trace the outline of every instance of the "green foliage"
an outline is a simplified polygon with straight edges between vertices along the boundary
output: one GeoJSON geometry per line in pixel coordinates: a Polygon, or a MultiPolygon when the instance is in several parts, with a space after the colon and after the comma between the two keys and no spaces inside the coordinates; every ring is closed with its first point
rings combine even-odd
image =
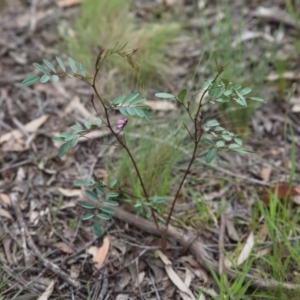
{"type": "Polygon", "coordinates": [[[55,66],[48,60],[47,59],[43,59],[45,66],[42,65],[38,63],[33,63],[33,66],[38,70],[44,74],[41,76],[36,75],[30,76],[26,78],[21,82],[22,86],[29,86],[40,80],[41,83],[46,83],[51,79],[52,82],[57,82],[61,76],[67,76],[71,78],[74,77],[78,77],[84,80],[87,80],[86,73],[84,66],[80,63],[80,74],[77,74],[77,69],[75,61],[70,57],[69,56],[68,61],[71,70],[72,70],[73,74],[68,73],[66,72],[66,68],[63,62],[60,57],[56,56],[56,60],[58,64],[63,71],[63,73],[57,73],[55,66]],[[50,73],[52,72],[53,74],[50,73]]]}
{"type": "MultiPolygon", "coordinates": [[[[114,212],[111,207],[115,207],[119,205],[115,198],[119,197],[119,192],[112,190],[118,183],[117,179],[112,180],[109,185],[106,185],[104,181],[98,180],[98,178],[94,176],[95,177],[86,181],[82,180],[76,180],[73,185],[77,186],[90,187],[90,189],[85,191],[86,196],[93,202],[82,202],[81,207],[90,211],[92,210],[94,212],[88,212],[82,216],[82,220],[85,221],[93,219],[96,217],[102,220],[106,221],[110,220],[111,216],[114,212]],[[110,199],[114,198],[114,200],[110,199]]],[[[95,219],[93,225],[94,232],[97,236],[101,235],[103,231],[101,225],[97,219],[95,219]]]]}
{"type": "MultiPolygon", "coordinates": [[[[114,48],[106,50],[101,49],[95,61],[95,72],[93,77],[86,76],[86,70],[81,63],[77,63],[69,56],[68,63],[72,72],[68,74],[64,62],[57,56],[56,61],[59,67],[63,70],[63,74],[56,74],[57,69],[48,59],[43,59],[44,66],[38,63],[32,65],[44,74],[40,77],[34,76],[27,77],[22,83],[23,87],[34,83],[39,79],[43,84],[50,80],[57,82],[60,76],[74,77],[86,82],[93,90],[105,113],[101,118],[94,104],[94,94],[91,98],[91,102],[99,118],[93,121],[88,119],[81,124],[75,124],[70,127],[70,131],[64,131],[52,140],[62,143],[58,151],[58,156],[62,157],[78,144],[79,138],[94,130],[100,130],[104,127],[108,128],[121,147],[125,149],[126,159],[119,164],[119,173],[118,178],[123,186],[128,187],[128,182],[133,190],[129,200],[136,207],[137,211],[148,217],[152,215],[157,227],[159,227],[155,216],[155,212],[163,213],[165,206],[165,200],[170,187],[171,167],[176,160],[177,154],[173,147],[168,143],[157,144],[153,138],[145,140],[140,139],[143,143],[137,146],[135,138],[132,146],[127,139],[119,137],[120,132],[126,127],[129,119],[122,119],[116,127],[117,131],[112,126],[109,114],[111,110],[118,110],[123,116],[136,116],[150,120],[149,107],[143,103],[147,100],[138,93],[134,92],[124,96],[120,96],[110,101],[101,97],[95,83],[100,69],[104,61],[114,54],[126,59],[130,65],[134,66],[133,56],[137,50],[124,50],[126,43],[120,46],[116,44],[114,48]],[[135,154],[133,149],[139,150],[135,154]],[[80,74],[77,73],[79,65],[80,74]]],[[[261,98],[250,96],[251,88],[234,85],[230,81],[220,78],[228,64],[218,66],[218,72],[214,80],[207,80],[202,89],[202,95],[199,102],[195,102],[193,98],[186,100],[188,92],[185,88],[176,95],[164,92],[154,94],[159,98],[177,100],[186,111],[193,126],[192,132],[183,124],[194,144],[191,157],[173,201],[171,209],[168,213],[166,226],[168,227],[179,194],[179,190],[187,176],[193,163],[197,157],[198,147],[202,139],[209,147],[205,159],[205,163],[211,163],[219,151],[223,150],[247,153],[247,150],[242,148],[242,141],[239,136],[223,128],[217,120],[213,119],[208,121],[204,124],[202,110],[205,105],[219,103],[235,102],[245,108],[249,100],[264,102],[261,98]]],[[[78,180],[73,183],[77,186],[88,187],[84,194],[92,201],[81,204],[88,212],[82,216],[82,220],[87,221],[96,217],[105,221],[109,220],[114,211],[112,207],[118,206],[119,190],[115,188],[119,180],[113,179],[107,184],[93,176],[93,178],[86,181],[78,180]]],[[[99,235],[102,231],[100,222],[96,220],[93,226],[95,234],[99,235]]],[[[174,139],[179,136],[172,134],[174,139]]]]}
{"type": "Polygon", "coordinates": [[[121,114],[125,116],[137,116],[146,118],[147,120],[151,120],[151,116],[149,112],[147,111],[151,108],[150,107],[142,104],[146,99],[135,92],[126,96],[120,96],[112,100],[111,104],[112,104],[114,108],[118,109],[121,114]]]}
{"type": "MultiPolygon", "coordinates": [[[[269,64],[274,62],[274,57],[278,51],[275,43],[257,43],[257,39],[251,39],[243,42],[242,36],[247,26],[247,22],[242,14],[236,14],[232,8],[232,2],[228,0],[215,2],[215,10],[222,13],[222,17],[216,18],[212,26],[204,26],[199,44],[202,53],[201,58],[198,63],[205,72],[202,74],[211,74],[215,68],[214,57],[221,61],[232,61],[231,66],[225,70],[224,77],[229,79],[233,82],[237,82],[250,87],[255,88],[256,93],[262,94],[263,98],[268,98],[268,90],[265,86],[265,78],[270,72],[269,64]],[[203,61],[202,57],[209,57],[203,61]]],[[[245,107],[235,102],[225,102],[218,107],[223,123],[226,123],[227,128],[237,133],[241,136],[246,136],[249,132],[249,125],[255,109],[261,103],[251,101],[246,109],[245,107]]],[[[199,75],[197,74],[192,84],[200,87],[204,80],[206,75],[199,75]]],[[[205,10],[199,10],[199,18],[206,20],[205,10]]],[[[198,38],[198,33],[195,32],[194,39],[198,38]]]]}

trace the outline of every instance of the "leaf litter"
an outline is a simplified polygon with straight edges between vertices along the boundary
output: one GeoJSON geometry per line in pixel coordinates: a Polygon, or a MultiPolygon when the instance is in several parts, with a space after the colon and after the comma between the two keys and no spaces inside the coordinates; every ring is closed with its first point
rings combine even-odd
{"type": "MultiPolygon", "coordinates": [[[[116,297],[137,299],[140,291],[153,299],[159,294],[161,298],[174,299],[178,296],[184,299],[192,299],[202,290],[201,299],[209,299],[210,295],[218,296],[217,290],[211,288],[212,277],[196,257],[184,260],[177,243],[171,243],[164,261],[154,256],[155,249],[148,249],[152,242],[146,242],[147,232],[115,218],[116,226],[110,224],[106,229],[116,241],[110,243],[106,238],[94,239],[90,226],[79,222],[82,211],[77,206],[82,191],[74,188],[71,183],[81,175],[88,175],[95,169],[105,169],[102,159],[106,153],[100,146],[84,139],[79,141],[88,147],[84,151],[79,148],[63,161],[58,159],[50,138],[71,124],[95,117],[86,106],[89,92],[80,85],[76,86],[64,81],[59,82],[57,89],[39,84],[32,88],[21,90],[17,84],[25,77],[24,71],[30,72],[29,64],[33,59],[32,49],[36,49],[40,58],[57,55],[55,31],[43,35],[43,31],[58,16],[68,23],[70,19],[68,9],[80,1],[59,1],[66,9],[56,14],[53,6],[37,2],[30,5],[22,3],[13,7],[8,2],[8,10],[1,14],[1,73],[7,77],[1,77],[0,114],[0,202],[1,226],[8,237],[0,250],[0,257],[6,257],[7,266],[3,268],[4,279],[13,278],[10,286],[15,293],[26,294],[26,289],[42,299],[48,299],[52,294],[76,292],[76,299],[87,299],[87,294],[82,290],[74,289],[71,283],[84,285],[88,279],[93,287],[99,282],[103,283],[101,291],[96,296],[114,291],[114,280],[120,279],[122,289],[116,297]],[[23,262],[31,249],[27,233],[31,236],[43,255],[35,257],[36,261],[31,269],[23,262]],[[18,211],[12,208],[9,196],[13,190],[18,194],[18,204],[24,220],[24,228],[14,225],[18,216],[18,211]],[[27,34],[29,30],[40,33],[34,40],[27,34]],[[92,247],[95,255],[92,259],[86,252],[92,247]],[[12,39],[9,32],[16,32],[19,39],[12,39]],[[58,275],[56,280],[41,280],[58,275]],[[150,273],[156,284],[150,284],[150,273]],[[96,163],[91,157],[99,155],[96,163]],[[18,16],[18,22],[9,22],[18,16]],[[132,291],[130,296],[121,292],[132,291]],[[33,281],[36,275],[42,279],[33,281]],[[76,94],[76,89],[80,94],[80,99],[76,94]],[[109,282],[105,288],[105,278],[109,282]],[[104,270],[110,274],[105,277],[104,270]]],[[[300,57],[296,57],[280,75],[272,67],[266,77],[267,85],[271,92],[268,106],[257,110],[251,122],[252,138],[247,142],[249,147],[268,160],[268,166],[255,155],[246,158],[222,156],[217,165],[207,167],[204,172],[200,161],[193,171],[193,190],[198,194],[211,217],[209,225],[203,221],[195,220],[195,205],[188,192],[184,193],[176,215],[179,221],[175,225],[190,232],[200,229],[200,236],[205,236],[203,245],[210,255],[213,263],[218,261],[219,212],[218,207],[221,196],[231,200],[231,211],[226,217],[226,233],[224,243],[227,253],[235,253],[234,262],[243,266],[252,253],[262,256],[272,252],[272,245],[268,244],[268,229],[261,235],[249,231],[249,207],[255,203],[255,195],[261,188],[267,203],[272,200],[269,190],[274,193],[278,187],[279,198],[290,197],[295,205],[299,205],[299,177],[296,173],[291,189],[287,185],[290,170],[281,157],[290,155],[292,141],[299,142],[300,130],[298,102],[299,94],[299,71],[296,67],[300,57]],[[282,79],[288,85],[295,80],[297,88],[291,101],[282,101],[279,91],[282,79]],[[223,193],[217,180],[211,178],[225,177],[228,189],[223,193]],[[286,122],[290,122],[294,130],[294,136],[281,130],[286,122]],[[255,241],[266,244],[266,248],[258,251],[255,241]],[[242,202],[237,196],[243,194],[242,202]]],[[[253,8],[246,6],[249,17],[249,26],[243,29],[241,35],[235,33],[230,42],[236,47],[251,45],[255,41],[255,57],[264,57],[263,47],[271,42],[278,43],[277,47],[290,43],[299,25],[288,12],[275,8],[271,1],[269,9],[259,5],[253,8]],[[281,35],[281,40],[276,37],[276,30],[282,25],[287,26],[281,35]]],[[[168,82],[170,92],[175,94],[190,81],[188,75],[204,47],[196,40],[185,36],[178,39],[178,45],[170,50],[171,72],[168,82]]],[[[198,1],[197,5],[202,9],[203,17],[193,13],[187,22],[190,31],[200,32],[206,26],[212,33],[217,31],[215,21],[224,18],[209,1],[198,1]]],[[[155,111],[167,115],[177,108],[168,102],[151,103],[155,111]]],[[[181,16],[190,9],[187,0],[185,6],[180,7],[182,1],[168,1],[167,14],[180,8],[181,16]]],[[[151,12],[160,1],[143,1],[139,9],[151,12]]],[[[110,136],[105,132],[97,132],[90,139],[96,140],[110,136]]],[[[200,68],[197,72],[209,77],[209,72],[200,68]]],[[[232,2],[232,11],[238,11],[238,3],[232,2]]],[[[191,183],[186,183],[185,189],[189,191],[191,183]]],[[[295,167],[299,171],[299,161],[295,167]]]]}

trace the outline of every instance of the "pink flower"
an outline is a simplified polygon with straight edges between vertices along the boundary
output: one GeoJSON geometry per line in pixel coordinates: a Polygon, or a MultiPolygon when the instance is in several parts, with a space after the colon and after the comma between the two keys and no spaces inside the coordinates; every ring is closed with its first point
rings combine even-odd
{"type": "Polygon", "coordinates": [[[128,119],[122,119],[118,121],[117,129],[118,129],[122,130],[126,125],[128,123],[128,119]]]}

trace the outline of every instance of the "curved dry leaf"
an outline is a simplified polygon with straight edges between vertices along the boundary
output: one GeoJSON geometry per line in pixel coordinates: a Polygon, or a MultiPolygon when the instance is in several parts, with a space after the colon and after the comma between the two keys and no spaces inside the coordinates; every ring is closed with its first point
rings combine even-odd
{"type": "Polygon", "coordinates": [[[250,254],[252,250],[255,243],[254,235],[253,232],[251,232],[248,237],[246,242],[238,258],[237,263],[238,266],[242,264],[242,263],[246,261],[250,254]]]}
{"type": "MultiPolygon", "coordinates": [[[[25,125],[24,128],[26,131],[27,132],[33,133],[34,132],[49,118],[49,115],[45,114],[45,115],[33,120],[25,125]]],[[[12,130],[12,131],[5,134],[0,137],[0,144],[8,141],[12,139],[17,140],[21,138],[24,135],[22,131],[17,129],[16,130],[12,130]]]]}
{"type": "Polygon", "coordinates": [[[57,6],[62,7],[68,7],[77,5],[81,3],[83,1],[81,0],[58,0],[57,2],[57,6]]]}
{"type": "Polygon", "coordinates": [[[95,267],[98,269],[100,269],[104,263],[107,257],[108,252],[110,247],[110,242],[108,236],[104,237],[102,246],[99,248],[95,246],[92,246],[86,251],[93,256],[93,260],[95,263],[95,267]]]}
{"type": "Polygon", "coordinates": [[[57,188],[57,189],[63,196],[68,197],[80,196],[82,193],[81,189],[71,189],[57,188]]]}
{"type": "Polygon", "coordinates": [[[74,252],[72,248],[65,243],[63,242],[59,242],[53,245],[55,246],[55,247],[63,252],[70,254],[72,254],[74,252]]]}
{"type": "Polygon", "coordinates": [[[177,110],[177,108],[176,104],[169,101],[164,100],[154,101],[147,100],[146,102],[145,100],[145,104],[151,107],[152,110],[161,111],[166,111],[177,110]]]}
{"type": "Polygon", "coordinates": [[[48,299],[51,295],[53,291],[55,282],[56,281],[52,280],[49,285],[45,291],[37,300],[48,300],[48,299]]]}
{"type": "Polygon", "coordinates": [[[3,217],[13,220],[13,218],[8,211],[4,210],[5,209],[0,208],[0,216],[3,217]]]}
{"type": "Polygon", "coordinates": [[[5,204],[9,206],[11,206],[11,202],[9,196],[7,194],[1,193],[0,194],[0,200],[5,204]]]}
{"type": "Polygon", "coordinates": [[[268,75],[265,79],[268,81],[275,81],[281,78],[291,80],[300,80],[300,73],[291,71],[287,71],[280,74],[273,72],[268,75]]]}
{"type": "Polygon", "coordinates": [[[177,288],[182,292],[181,297],[185,300],[195,300],[195,298],[191,291],[181,279],[172,267],[172,263],[171,262],[166,255],[165,255],[159,250],[156,251],[156,252],[165,265],[165,269],[170,279],[177,288]]]}

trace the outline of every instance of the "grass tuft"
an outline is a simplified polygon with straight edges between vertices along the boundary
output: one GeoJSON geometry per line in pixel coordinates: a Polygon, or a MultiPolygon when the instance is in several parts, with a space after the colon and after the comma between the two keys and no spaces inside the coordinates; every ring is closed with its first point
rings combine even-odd
{"type": "Polygon", "coordinates": [[[113,80],[107,82],[106,91],[108,93],[115,90],[121,91],[131,90],[137,86],[142,86],[146,89],[154,83],[161,79],[166,74],[167,66],[165,58],[170,44],[178,34],[180,30],[180,24],[175,22],[161,23],[138,22],[131,10],[132,0],[85,0],[81,6],[81,14],[74,26],[74,31],[71,37],[69,34],[65,39],[68,47],[68,51],[89,69],[93,67],[94,61],[94,57],[96,57],[100,47],[105,49],[112,48],[117,44],[129,43],[130,47],[134,49],[138,47],[138,51],[134,58],[140,66],[133,70],[126,60],[120,57],[115,57],[108,59],[103,67],[103,74],[108,70],[114,70],[113,75],[113,80]]]}

